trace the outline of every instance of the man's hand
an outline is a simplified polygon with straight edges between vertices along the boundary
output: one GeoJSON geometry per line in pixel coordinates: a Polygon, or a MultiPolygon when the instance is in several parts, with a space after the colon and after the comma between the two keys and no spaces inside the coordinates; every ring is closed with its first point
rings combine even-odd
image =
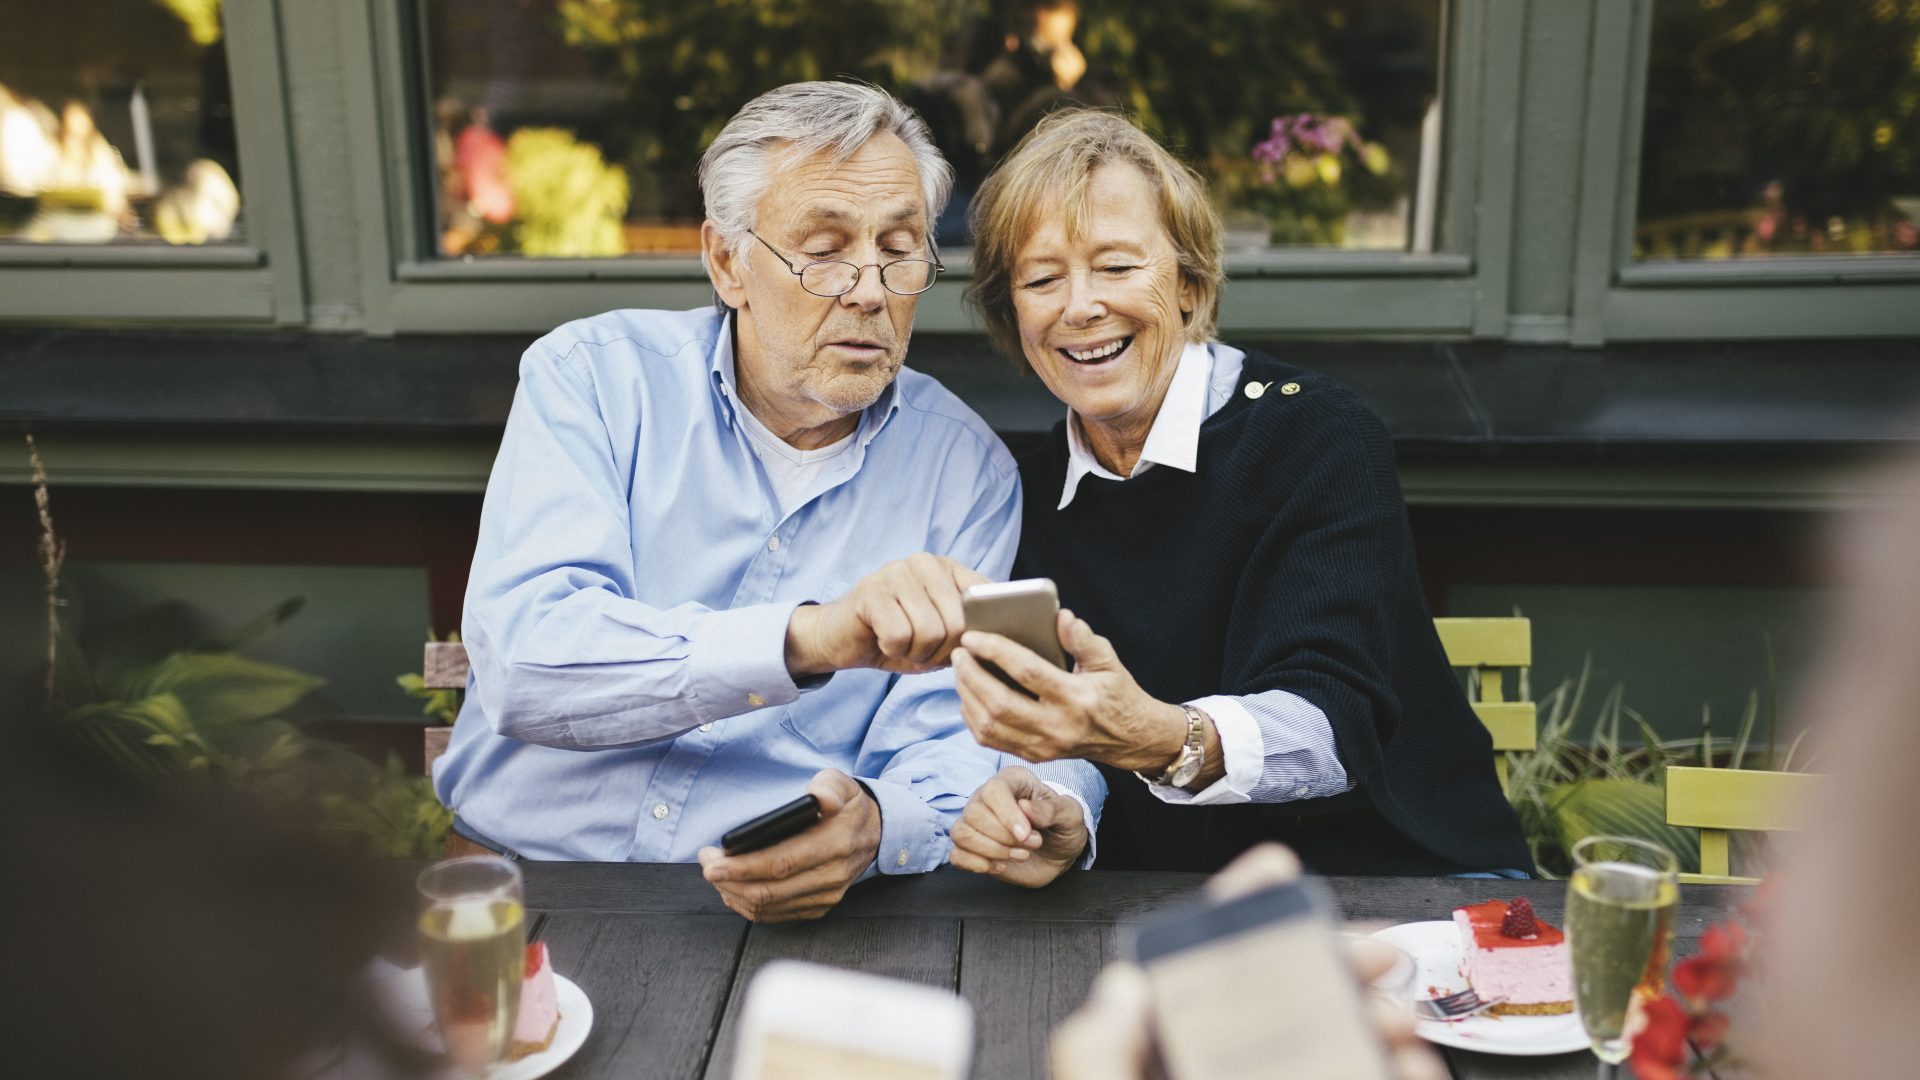
{"type": "Polygon", "coordinates": [[[839,770],[829,769],[816,773],[806,790],[820,800],[821,820],[801,834],[761,850],[731,857],[711,846],[697,852],[706,879],[713,884],[728,907],[755,923],[819,918],[837,904],[851,884],[873,863],[881,837],[880,808],[858,783],[839,770]]]}
{"type": "MultiPolygon", "coordinates": [[[[1054,1080],[1146,1080],[1155,1074],[1150,987],[1144,970],[1123,962],[1109,965],[1096,980],[1086,1003],[1055,1029],[1049,1045],[1054,1080]]],[[[1375,1002],[1375,1028],[1388,1054],[1391,1072],[1399,1080],[1444,1080],[1447,1074],[1438,1056],[1416,1036],[1410,1011],[1386,1002],[1375,1002]]],[[[1249,850],[1209,881],[1207,891],[1217,902],[1290,881],[1300,876],[1300,864],[1292,852],[1277,845],[1265,844],[1249,850]]],[[[1385,968],[1369,969],[1357,959],[1355,972],[1362,981],[1377,977],[1385,968]]],[[[1287,1064],[1284,1047],[1279,1047],[1273,1065],[1282,1072],[1287,1064]]],[[[1240,988],[1223,987],[1222,992],[1233,993],[1240,988]]]]}
{"type": "Polygon", "coordinates": [[[1088,828],[1079,804],[1074,799],[1058,794],[1024,767],[1012,766],[1003,769],[973,794],[952,832],[953,847],[950,857],[951,865],[1029,888],[1043,887],[1076,863],[1088,843],[1088,828]]]}
{"type": "Polygon", "coordinates": [[[968,586],[990,580],[951,558],[923,553],[889,563],[858,581],[846,595],[829,603],[797,607],[786,631],[786,658],[789,671],[797,678],[863,667],[904,674],[927,672],[945,665],[964,628],[962,593],[968,586]]]}

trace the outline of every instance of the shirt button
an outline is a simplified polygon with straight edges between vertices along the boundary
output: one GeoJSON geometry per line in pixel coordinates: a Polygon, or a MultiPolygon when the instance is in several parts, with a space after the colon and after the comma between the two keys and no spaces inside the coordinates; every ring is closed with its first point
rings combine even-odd
{"type": "Polygon", "coordinates": [[[710,732],[714,726],[712,723],[703,723],[697,728],[701,732],[710,732]]]}
{"type": "Polygon", "coordinates": [[[1304,785],[1300,785],[1295,788],[1292,793],[1294,798],[1300,798],[1305,797],[1308,793],[1308,787],[1304,785]]]}
{"type": "Polygon", "coordinates": [[[756,693],[750,693],[747,697],[747,703],[754,708],[763,707],[766,703],[764,698],[756,693]]]}
{"type": "Polygon", "coordinates": [[[657,820],[663,820],[669,815],[670,811],[666,803],[659,803],[654,806],[652,810],[652,816],[657,820]]]}
{"type": "Polygon", "coordinates": [[[899,853],[896,862],[896,867],[903,867],[907,864],[909,856],[907,848],[903,848],[899,853]]]}
{"type": "Polygon", "coordinates": [[[777,552],[780,547],[780,541],[777,535],[769,538],[767,545],[768,550],[777,552]]]}

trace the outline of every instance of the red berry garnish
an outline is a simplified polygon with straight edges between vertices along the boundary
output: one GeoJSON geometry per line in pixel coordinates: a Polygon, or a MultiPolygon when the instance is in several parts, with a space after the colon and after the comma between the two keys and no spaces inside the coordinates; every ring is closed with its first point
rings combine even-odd
{"type": "Polygon", "coordinates": [[[1534,910],[1530,902],[1524,898],[1515,898],[1509,905],[1501,925],[1500,931],[1503,936],[1519,939],[1534,937],[1538,934],[1539,928],[1534,910]]]}

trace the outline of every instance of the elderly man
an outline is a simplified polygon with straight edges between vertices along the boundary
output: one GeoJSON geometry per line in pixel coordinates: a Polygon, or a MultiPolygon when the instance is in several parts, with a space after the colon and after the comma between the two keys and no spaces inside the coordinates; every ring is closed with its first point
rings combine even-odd
{"type": "MultiPolygon", "coordinates": [[[[803,83],[772,90],[740,110],[701,159],[703,258],[719,302],[714,311],[617,311],[567,324],[531,346],[487,493],[462,627],[473,666],[469,696],[434,782],[467,840],[529,858],[616,861],[698,861],[730,907],[756,921],[818,917],[863,874],[924,872],[945,861],[949,826],[1000,761],[968,735],[945,661],[962,628],[961,589],[1008,572],[1018,535],[1019,494],[1015,463],[984,422],[935,382],[902,366],[917,300],[940,270],[928,233],[948,194],[950,172],[915,114],[878,89],[850,83],[803,83]],[[819,797],[823,819],[804,833],[757,853],[727,857],[714,846],[725,831],[805,792],[819,797]]],[[[1103,793],[1096,775],[1065,769],[1059,791],[1096,808],[1103,793]]]]}

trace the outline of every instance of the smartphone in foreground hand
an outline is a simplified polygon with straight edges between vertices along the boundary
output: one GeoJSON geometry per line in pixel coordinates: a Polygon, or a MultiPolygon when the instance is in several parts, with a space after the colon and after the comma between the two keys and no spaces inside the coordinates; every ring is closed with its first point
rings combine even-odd
{"type": "Polygon", "coordinates": [[[1266,1077],[1293,1080],[1388,1080],[1390,1074],[1382,1040],[1368,1012],[1362,988],[1334,928],[1333,907],[1318,886],[1301,880],[1229,900],[1207,903],[1172,913],[1141,927],[1132,944],[1133,958],[1148,972],[1156,1041],[1169,1080],[1249,1080],[1266,1077]]]}
{"type": "Polygon", "coordinates": [[[951,992],[917,984],[808,963],[782,960],[767,964],[751,980],[744,1004],[732,1080],[963,1080],[968,1075],[973,1039],[973,1013],[966,1000],[951,992]]]}
{"type": "MultiPolygon", "coordinates": [[[[966,629],[997,633],[1027,648],[1055,666],[1067,671],[1067,658],[1058,638],[1057,619],[1059,608],[1056,586],[1049,578],[1035,578],[970,586],[963,594],[963,612],[966,629]]],[[[983,666],[1010,686],[1032,696],[1030,692],[992,663],[983,661],[983,666]]]]}
{"type": "Polygon", "coordinates": [[[816,796],[807,794],[744,823],[722,835],[721,846],[726,855],[737,855],[759,850],[801,833],[819,821],[821,816],[820,804],[816,796]]]}

